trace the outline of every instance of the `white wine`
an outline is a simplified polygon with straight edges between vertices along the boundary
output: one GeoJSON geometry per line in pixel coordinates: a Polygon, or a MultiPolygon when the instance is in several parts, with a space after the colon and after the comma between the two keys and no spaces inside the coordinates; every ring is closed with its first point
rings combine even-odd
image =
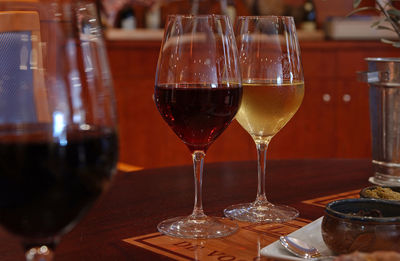
{"type": "Polygon", "coordinates": [[[255,141],[260,140],[270,140],[279,130],[283,128],[296,112],[300,106],[304,95],[304,81],[290,82],[292,83],[284,82],[279,84],[275,82],[262,81],[262,82],[243,83],[243,94],[241,106],[236,116],[236,119],[245,130],[252,136],[255,141]]]}

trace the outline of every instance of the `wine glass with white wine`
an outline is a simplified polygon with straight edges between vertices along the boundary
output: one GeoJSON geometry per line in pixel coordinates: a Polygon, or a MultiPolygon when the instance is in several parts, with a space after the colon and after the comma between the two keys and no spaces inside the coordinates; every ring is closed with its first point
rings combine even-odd
{"type": "Polygon", "coordinates": [[[235,205],[229,207],[224,210],[225,216],[241,221],[260,223],[269,222],[284,222],[296,218],[299,213],[296,209],[288,206],[274,205],[267,200],[265,189],[266,159],[266,152],[269,144],[274,135],[280,131],[293,116],[301,105],[304,94],[304,82],[300,51],[293,17],[277,16],[248,16],[237,18],[235,29],[242,77],[243,95],[241,106],[235,118],[240,124],[251,136],[256,144],[258,156],[258,185],[257,196],[254,202],[235,205]]]}

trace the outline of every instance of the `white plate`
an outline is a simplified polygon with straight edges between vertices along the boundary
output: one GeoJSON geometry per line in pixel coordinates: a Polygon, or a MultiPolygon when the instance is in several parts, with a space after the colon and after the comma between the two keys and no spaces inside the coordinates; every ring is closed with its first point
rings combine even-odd
{"type": "MultiPolygon", "coordinates": [[[[322,238],[321,232],[321,228],[322,216],[320,218],[305,226],[293,232],[289,235],[305,241],[308,245],[313,246],[318,249],[323,256],[328,255],[332,255],[332,253],[327,247],[324,242],[322,238]]],[[[300,261],[304,261],[306,259],[299,258],[290,253],[280,244],[279,240],[278,240],[265,247],[261,251],[261,255],[272,258],[290,260],[300,261]]]]}

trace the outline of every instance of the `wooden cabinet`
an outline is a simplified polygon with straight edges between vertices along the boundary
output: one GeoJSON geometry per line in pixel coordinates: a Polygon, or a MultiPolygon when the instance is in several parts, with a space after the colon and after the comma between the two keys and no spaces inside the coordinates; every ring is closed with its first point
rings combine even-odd
{"type": "MultiPolygon", "coordinates": [[[[368,104],[368,87],[366,83],[357,82],[356,71],[366,70],[365,57],[381,57],[400,56],[400,50],[378,42],[354,42],[317,41],[301,43],[303,65],[305,77],[305,95],[302,105],[291,121],[273,138],[268,153],[268,158],[361,158],[370,157],[371,149],[368,104]]],[[[155,167],[173,165],[191,164],[191,157],[188,150],[162,119],[157,110],[152,98],[154,87],[154,78],[160,45],[160,41],[107,41],[111,70],[113,75],[118,108],[120,139],[120,161],[144,167],[155,167]]],[[[251,160],[256,158],[255,146],[249,135],[234,121],[210,148],[207,154],[206,162],[222,161],[251,160]]]]}
{"type": "MultiPolygon", "coordinates": [[[[310,110],[310,105],[306,100],[303,104],[305,111],[311,118],[316,119],[317,126],[325,126],[316,129],[314,139],[307,140],[312,144],[310,148],[304,150],[304,154],[313,157],[358,158],[371,157],[371,144],[369,114],[369,88],[367,84],[357,81],[357,71],[367,71],[366,57],[387,57],[400,56],[400,50],[378,42],[363,42],[302,42],[302,55],[305,74],[306,92],[316,104],[314,111],[310,110]],[[314,140],[316,139],[325,139],[325,142],[314,140]],[[320,146],[317,150],[314,146],[320,146]]],[[[311,120],[306,120],[307,124],[312,124],[311,120]]]]}

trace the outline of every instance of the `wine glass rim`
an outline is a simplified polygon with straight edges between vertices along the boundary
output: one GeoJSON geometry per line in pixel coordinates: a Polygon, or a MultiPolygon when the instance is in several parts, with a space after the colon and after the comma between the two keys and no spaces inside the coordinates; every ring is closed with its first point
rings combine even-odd
{"type": "Polygon", "coordinates": [[[201,14],[197,15],[193,14],[170,14],[169,13],[168,18],[174,18],[178,17],[185,18],[197,18],[208,19],[213,18],[222,19],[226,19],[227,17],[227,15],[219,14],[201,14]]]}

